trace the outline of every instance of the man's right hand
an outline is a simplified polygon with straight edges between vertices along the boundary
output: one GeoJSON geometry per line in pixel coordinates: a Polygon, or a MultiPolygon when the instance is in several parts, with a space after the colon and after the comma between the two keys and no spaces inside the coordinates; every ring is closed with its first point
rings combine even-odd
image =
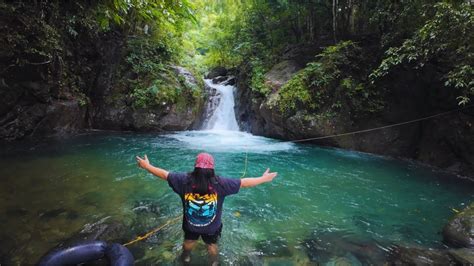
{"type": "Polygon", "coordinates": [[[270,170],[268,167],[267,169],[262,176],[262,178],[266,181],[264,182],[269,182],[273,180],[277,175],[279,173],[275,172],[270,172],[270,170]]]}

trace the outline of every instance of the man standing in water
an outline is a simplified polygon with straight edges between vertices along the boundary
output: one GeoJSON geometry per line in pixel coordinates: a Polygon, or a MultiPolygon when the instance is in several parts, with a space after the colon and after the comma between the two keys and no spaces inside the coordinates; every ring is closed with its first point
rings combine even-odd
{"type": "Polygon", "coordinates": [[[185,263],[189,263],[191,259],[190,254],[200,236],[206,244],[210,260],[211,265],[218,265],[218,249],[217,242],[220,237],[222,228],[222,223],[221,219],[223,207],[223,203],[226,196],[238,193],[241,187],[253,187],[263,183],[270,182],[277,176],[276,172],[270,173],[268,168],[261,177],[253,178],[234,179],[215,176],[214,169],[214,159],[210,154],[204,153],[200,153],[197,157],[195,163],[194,171],[190,173],[169,172],[163,169],[151,165],[146,155],[142,158],[136,157],[138,165],[149,172],[162,179],[168,181],[169,186],[180,196],[183,206],[183,221],[182,228],[184,232],[184,238],[182,259],[185,263]]]}

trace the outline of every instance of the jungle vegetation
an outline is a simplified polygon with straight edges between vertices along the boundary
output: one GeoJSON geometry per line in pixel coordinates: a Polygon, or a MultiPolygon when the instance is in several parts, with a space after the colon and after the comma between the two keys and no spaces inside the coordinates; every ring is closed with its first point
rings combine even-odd
{"type": "MultiPolygon", "coordinates": [[[[15,48],[0,56],[10,67],[45,63],[62,54],[65,40],[73,41],[85,35],[104,35],[120,31],[127,52],[125,63],[137,76],[123,80],[122,85],[132,88],[130,94],[136,106],[146,107],[162,101],[177,101],[183,94],[172,85],[179,83],[168,69],[170,64],[185,65],[201,76],[212,67],[221,66],[245,73],[247,84],[257,97],[266,97],[274,91],[265,84],[265,73],[281,59],[281,55],[290,48],[301,44],[317,47],[319,53],[280,90],[274,104],[283,112],[290,112],[301,107],[313,112],[328,102],[334,111],[346,106],[356,112],[369,113],[378,112],[383,106],[383,96],[390,88],[387,83],[408,71],[416,76],[430,75],[434,90],[450,90],[460,105],[467,105],[474,94],[474,30],[474,15],[472,2],[464,0],[414,0],[410,1],[390,0],[246,0],[134,0],[58,1],[38,0],[31,3],[20,1],[1,1],[0,6],[3,14],[30,14],[35,18],[24,22],[31,35],[3,25],[0,43],[15,48]]],[[[191,90],[190,97],[200,97],[191,90]]],[[[62,80],[74,84],[77,80],[62,80]]],[[[80,91],[84,96],[89,92],[80,91]]]]}

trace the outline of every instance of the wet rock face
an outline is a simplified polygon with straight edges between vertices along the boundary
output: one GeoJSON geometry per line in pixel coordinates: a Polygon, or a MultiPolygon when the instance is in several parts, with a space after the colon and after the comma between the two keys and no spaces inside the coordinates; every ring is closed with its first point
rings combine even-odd
{"type": "Polygon", "coordinates": [[[184,78],[188,86],[196,86],[197,84],[197,78],[187,69],[183,67],[179,66],[172,66],[172,67],[176,72],[176,73],[184,78]]]}
{"type": "Polygon", "coordinates": [[[222,97],[220,93],[214,88],[212,88],[206,84],[205,87],[206,100],[205,101],[198,128],[200,128],[204,127],[208,124],[211,117],[214,112],[218,106],[220,102],[222,97]]]}
{"type": "Polygon", "coordinates": [[[20,104],[15,106],[4,116],[0,118],[0,139],[11,140],[21,139],[27,137],[38,137],[51,135],[58,136],[63,136],[74,133],[86,127],[86,108],[80,105],[77,100],[57,100],[46,103],[36,102],[20,104]]]}
{"type": "Polygon", "coordinates": [[[228,70],[226,68],[222,67],[217,67],[213,69],[206,75],[206,78],[211,79],[212,79],[219,76],[226,76],[228,74],[228,70]]]}
{"type": "Polygon", "coordinates": [[[213,83],[218,84],[223,82],[227,80],[227,77],[225,76],[219,76],[212,79],[212,81],[213,83]]]}
{"type": "Polygon", "coordinates": [[[461,212],[455,215],[446,225],[443,230],[443,238],[444,242],[451,246],[456,247],[474,248],[474,203],[468,207],[461,212]]]}

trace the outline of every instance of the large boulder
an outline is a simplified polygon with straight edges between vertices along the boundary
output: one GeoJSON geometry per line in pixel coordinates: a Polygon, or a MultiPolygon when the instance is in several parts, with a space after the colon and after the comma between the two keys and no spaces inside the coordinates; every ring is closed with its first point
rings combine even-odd
{"type": "Polygon", "coordinates": [[[294,60],[284,60],[272,67],[270,71],[265,74],[265,84],[270,87],[273,91],[277,91],[280,87],[287,83],[294,75],[298,71],[304,67],[294,60]]]}
{"type": "Polygon", "coordinates": [[[443,238],[444,242],[451,246],[458,247],[474,248],[474,203],[473,203],[462,211],[456,214],[446,225],[443,229],[443,238]]]}

